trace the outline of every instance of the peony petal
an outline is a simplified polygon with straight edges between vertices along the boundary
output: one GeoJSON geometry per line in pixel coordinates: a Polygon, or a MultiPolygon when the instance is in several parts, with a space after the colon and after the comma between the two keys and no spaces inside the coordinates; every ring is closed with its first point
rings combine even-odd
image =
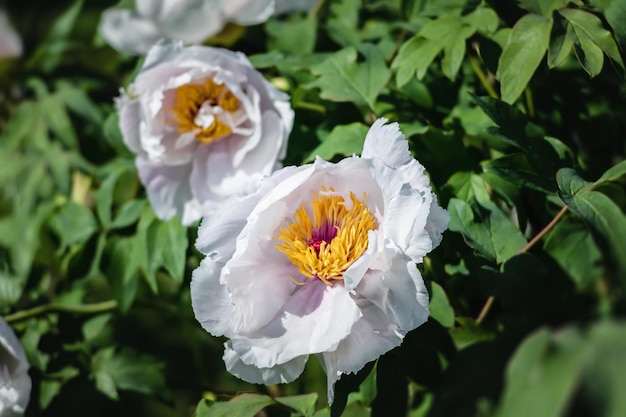
{"type": "Polygon", "coordinates": [[[428,293],[418,269],[413,261],[405,255],[397,254],[388,271],[371,271],[360,283],[356,290],[359,297],[363,297],[369,300],[386,314],[391,322],[395,323],[401,331],[409,331],[426,322],[428,318],[428,293]]]}
{"type": "Polygon", "coordinates": [[[119,116],[119,127],[123,137],[124,142],[133,152],[138,153],[142,152],[141,145],[141,139],[139,135],[139,130],[137,124],[137,120],[140,120],[140,105],[138,101],[130,98],[122,91],[120,97],[115,99],[115,103],[119,116]]]}
{"type": "MultiPolygon", "coordinates": [[[[313,280],[297,288],[284,306],[269,324],[249,337],[239,337],[231,339],[231,345],[245,363],[259,367],[270,367],[287,362],[299,356],[333,350],[349,333],[353,325],[361,316],[360,310],[342,285],[329,286],[318,280],[313,280]]],[[[237,321],[236,316],[232,321],[237,321]]]]}
{"type": "Polygon", "coordinates": [[[220,276],[223,265],[208,257],[205,257],[197,269],[192,272],[191,291],[192,305],[195,316],[204,329],[215,336],[221,336],[228,333],[232,327],[231,319],[232,317],[232,308],[228,291],[227,286],[220,284],[220,276]]]}
{"type": "Polygon", "coordinates": [[[222,10],[226,18],[242,25],[252,25],[264,22],[270,18],[274,13],[274,0],[256,0],[252,1],[248,0],[222,0],[221,3],[222,10]]]}
{"type": "Polygon", "coordinates": [[[307,11],[311,9],[315,3],[315,0],[275,0],[275,15],[295,11],[307,11]]]}
{"type": "Polygon", "coordinates": [[[223,15],[219,9],[219,0],[178,0],[167,2],[161,11],[159,26],[162,32],[164,38],[179,39],[187,43],[199,43],[221,31],[226,22],[223,15]]]}
{"type": "Polygon", "coordinates": [[[393,168],[397,168],[413,160],[409,152],[408,143],[405,137],[400,131],[398,123],[385,124],[388,120],[385,118],[378,118],[370,128],[366,136],[363,147],[362,157],[368,159],[380,159],[387,165],[393,168]]]}
{"type": "Polygon", "coordinates": [[[138,15],[131,10],[123,9],[110,9],[103,13],[99,27],[99,31],[103,38],[114,48],[120,51],[136,54],[145,53],[161,36],[160,32],[155,23],[138,15]]]}
{"type": "Polygon", "coordinates": [[[368,363],[401,344],[406,332],[399,331],[398,327],[390,321],[383,311],[369,301],[361,298],[357,303],[363,315],[353,326],[349,335],[341,341],[336,350],[317,354],[327,374],[329,403],[332,403],[334,395],[334,384],[342,374],[355,373],[359,371],[368,363]]]}
{"type": "Polygon", "coordinates": [[[301,375],[308,359],[308,355],[299,356],[285,363],[271,367],[260,368],[253,365],[249,365],[244,363],[235,351],[230,348],[228,341],[225,345],[225,352],[223,358],[225,362],[227,370],[235,376],[248,382],[266,385],[291,382],[301,375]]]}
{"type": "Polygon", "coordinates": [[[31,391],[31,380],[28,373],[29,365],[23,347],[10,326],[4,320],[0,318],[0,414],[4,415],[22,415],[24,412],[29,402],[31,391]]]}
{"type": "Polygon", "coordinates": [[[139,176],[146,189],[151,204],[158,217],[162,219],[169,219],[178,213],[183,213],[185,209],[185,202],[193,199],[189,185],[187,183],[190,173],[190,167],[187,165],[171,166],[162,165],[150,161],[143,157],[137,157],[136,162],[139,176]]]}
{"type": "Polygon", "coordinates": [[[429,235],[432,242],[432,249],[436,248],[441,242],[443,237],[443,233],[447,228],[450,218],[450,216],[448,212],[437,204],[437,199],[434,193],[432,197],[430,212],[428,217],[428,221],[425,227],[429,235]]]}
{"type": "Polygon", "coordinates": [[[245,225],[247,218],[260,199],[267,194],[269,190],[275,188],[277,183],[291,176],[295,171],[297,167],[290,167],[277,172],[271,176],[264,179],[256,193],[243,197],[234,197],[228,200],[209,216],[204,219],[198,231],[198,237],[195,244],[197,249],[204,254],[211,255],[215,260],[230,259],[234,253],[236,240],[234,237],[238,236],[245,225]]]}
{"type": "Polygon", "coordinates": [[[4,10],[0,9],[0,59],[4,58],[17,57],[22,55],[22,45],[21,38],[11,25],[8,16],[4,10]]]}
{"type": "Polygon", "coordinates": [[[0,318],[0,350],[8,353],[9,357],[7,357],[1,352],[3,360],[0,363],[6,363],[11,362],[16,363],[15,365],[8,365],[12,368],[18,368],[17,362],[28,369],[28,362],[23,348],[10,325],[0,318]]]}

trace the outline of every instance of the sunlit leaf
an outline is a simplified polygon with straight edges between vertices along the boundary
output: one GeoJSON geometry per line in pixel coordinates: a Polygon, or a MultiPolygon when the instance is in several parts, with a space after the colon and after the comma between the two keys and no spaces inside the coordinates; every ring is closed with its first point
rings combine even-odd
{"type": "Polygon", "coordinates": [[[497,77],[501,84],[501,96],[503,101],[507,103],[513,103],[521,94],[528,84],[548,48],[552,23],[552,19],[529,14],[521,18],[514,26],[506,46],[503,51],[498,63],[497,77]]]}
{"type": "Polygon", "coordinates": [[[493,202],[475,202],[471,205],[461,200],[454,198],[449,201],[448,210],[451,217],[449,225],[450,230],[462,233],[469,245],[475,249],[483,256],[500,263],[505,261],[513,256],[526,244],[526,240],[519,229],[511,222],[493,202]]]}
{"type": "Polygon", "coordinates": [[[326,99],[334,101],[348,101],[373,108],[375,99],[391,77],[383,56],[376,46],[364,43],[358,52],[364,56],[364,62],[357,62],[357,50],[352,47],[345,48],[333,54],[330,58],[311,68],[312,72],[319,77],[316,81],[309,83],[307,87],[317,87],[321,89],[320,96],[326,99]]]}

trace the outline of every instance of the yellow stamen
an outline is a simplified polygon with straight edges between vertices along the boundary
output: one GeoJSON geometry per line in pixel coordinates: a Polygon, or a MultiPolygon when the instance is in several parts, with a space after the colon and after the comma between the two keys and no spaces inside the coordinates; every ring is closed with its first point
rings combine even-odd
{"type": "Polygon", "coordinates": [[[180,134],[192,131],[196,131],[196,140],[206,144],[215,142],[227,136],[232,133],[231,127],[216,117],[208,127],[200,126],[196,124],[196,118],[202,106],[206,103],[212,106],[218,106],[225,111],[231,113],[236,111],[239,107],[240,103],[236,96],[223,84],[216,84],[211,78],[207,78],[203,84],[187,84],[179,87],[175,90],[176,96],[174,108],[172,110],[174,118],[174,123],[178,124],[178,130],[180,134]]]}
{"type": "MultiPolygon", "coordinates": [[[[319,279],[327,285],[333,285],[332,280],[343,280],[343,274],[362,254],[368,247],[368,231],[376,229],[376,221],[365,204],[365,193],[362,200],[358,199],[353,192],[349,192],[353,207],[348,208],[342,196],[330,194],[324,186],[322,193],[316,192],[312,204],[313,220],[309,215],[304,204],[297,209],[290,222],[284,227],[280,229],[280,235],[274,238],[283,243],[276,246],[279,251],[283,252],[303,276],[310,279],[319,279]]],[[[290,278],[297,284],[303,284],[292,277],[290,278]]]]}

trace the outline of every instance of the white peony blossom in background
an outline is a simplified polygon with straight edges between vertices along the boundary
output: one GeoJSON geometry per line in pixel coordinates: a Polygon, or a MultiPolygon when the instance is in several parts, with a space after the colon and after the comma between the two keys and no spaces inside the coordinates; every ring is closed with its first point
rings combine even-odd
{"type": "Polygon", "coordinates": [[[23,348],[12,329],[5,321],[0,318],[0,417],[9,417],[23,415],[28,404],[31,390],[31,380],[28,374],[29,365],[23,348]]]}
{"type": "Polygon", "coordinates": [[[314,0],[136,0],[136,10],[113,8],[104,12],[99,27],[100,34],[114,49],[135,54],[145,54],[153,44],[162,38],[180,40],[188,44],[197,44],[220,32],[229,21],[244,25],[252,25],[264,22],[274,15],[297,10],[306,10],[312,7],[314,0]]]}
{"type": "Polygon", "coordinates": [[[145,187],[151,204],[159,218],[168,219],[177,214],[181,216],[183,224],[188,225],[209,213],[229,196],[248,194],[256,190],[262,177],[279,167],[286,150],[287,139],[293,125],[293,114],[287,95],[277,90],[256,71],[243,54],[217,48],[199,46],[183,47],[180,42],[161,41],[151,49],[141,70],[127,92],[116,100],[124,142],[137,155],[136,162],[140,179],[145,187]]]}
{"type": "Polygon", "coordinates": [[[4,58],[8,58],[21,56],[22,52],[22,44],[21,39],[10,23],[7,15],[4,10],[0,9],[0,59],[4,58]]]}
{"type": "Polygon", "coordinates": [[[407,141],[396,123],[385,125],[387,119],[379,119],[372,126],[365,140],[362,156],[346,158],[335,164],[318,158],[312,165],[283,168],[264,180],[260,189],[248,197],[227,203],[213,215],[204,219],[198,233],[197,248],[207,256],[193,274],[191,285],[192,303],[196,318],[207,331],[216,336],[227,336],[224,358],[228,370],[237,377],[253,383],[275,384],[292,381],[300,375],[310,354],[316,354],[327,372],[329,402],[333,401],[333,386],[342,374],[358,372],[366,364],[400,344],[407,332],[423,324],[428,318],[428,293],[416,264],[440,243],[449,219],[448,213],[438,205],[422,166],[410,155],[407,141]]]}

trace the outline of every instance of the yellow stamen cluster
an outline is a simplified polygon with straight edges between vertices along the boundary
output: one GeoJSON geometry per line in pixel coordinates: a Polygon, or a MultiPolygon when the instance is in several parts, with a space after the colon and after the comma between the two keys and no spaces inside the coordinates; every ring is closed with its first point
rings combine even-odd
{"type": "MultiPolygon", "coordinates": [[[[312,202],[313,220],[308,214],[305,205],[297,209],[290,222],[284,227],[280,229],[280,235],[275,238],[283,243],[276,248],[285,254],[302,275],[310,279],[319,279],[328,285],[333,285],[332,280],[341,280],[345,271],[358,259],[367,248],[368,244],[368,231],[376,229],[376,221],[365,204],[365,194],[361,201],[351,191],[350,196],[352,203],[351,209],[347,207],[343,197],[330,194],[323,187],[323,193],[316,192],[312,202]],[[319,242],[317,246],[311,244],[313,238],[321,228],[334,228],[336,233],[330,242],[326,240],[319,242]]],[[[295,283],[301,283],[292,278],[295,283]]]]}
{"type": "Polygon", "coordinates": [[[175,104],[172,110],[174,117],[174,122],[178,124],[178,130],[180,134],[192,131],[197,131],[195,139],[205,144],[215,142],[229,135],[232,131],[231,127],[216,117],[211,125],[207,127],[197,125],[195,120],[203,104],[207,103],[213,106],[219,106],[224,110],[231,113],[239,109],[240,103],[236,96],[223,84],[216,84],[211,78],[207,78],[203,84],[187,84],[179,87],[175,90],[176,94],[175,104]]]}

